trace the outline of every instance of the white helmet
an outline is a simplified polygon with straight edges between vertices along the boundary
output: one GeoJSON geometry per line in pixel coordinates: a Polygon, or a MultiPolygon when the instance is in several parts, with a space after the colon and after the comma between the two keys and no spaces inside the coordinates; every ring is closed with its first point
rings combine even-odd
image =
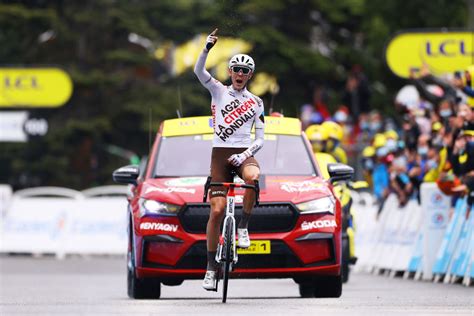
{"type": "Polygon", "coordinates": [[[250,68],[253,73],[255,69],[255,64],[253,58],[245,54],[236,54],[230,59],[229,64],[229,68],[230,68],[234,66],[241,66],[245,67],[250,68]]]}

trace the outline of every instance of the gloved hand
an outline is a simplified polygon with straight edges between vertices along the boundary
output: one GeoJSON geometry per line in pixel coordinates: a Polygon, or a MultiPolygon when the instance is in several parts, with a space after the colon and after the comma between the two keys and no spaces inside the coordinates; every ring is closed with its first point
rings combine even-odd
{"type": "Polygon", "coordinates": [[[229,163],[236,167],[238,167],[250,156],[246,153],[248,152],[244,152],[240,154],[235,154],[228,158],[229,163]]]}
{"type": "Polygon", "coordinates": [[[216,28],[212,33],[208,35],[206,42],[206,47],[207,51],[211,51],[210,50],[216,43],[218,39],[218,37],[214,35],[217,33],[218,29],[216,28]]]}

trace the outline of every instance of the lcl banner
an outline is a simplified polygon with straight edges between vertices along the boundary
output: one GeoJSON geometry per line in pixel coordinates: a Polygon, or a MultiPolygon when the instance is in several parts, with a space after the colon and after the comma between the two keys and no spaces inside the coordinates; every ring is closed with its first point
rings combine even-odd
{"type": "Polygon", "coordinates": [[[463,71],[469,66],[474,64],[474,32],[444,32],[420,31],[418,32],[408,32],[400,33],[394,37],[388,44],[386,48],[385,54],[387,65],[394,74],[405,79],[409,77],[410,69],[419,70],[426,63],[433,74],[438,75],[459,71],[463,71]]]}
{"type": "Polygon", "coordinates": [[[0,107],[24,107],[47,108],[59,107],[63,105],[70,99],[73,88],[72,82],[68,74],[64,71],[58,68],[0,68],[0,107]]]}

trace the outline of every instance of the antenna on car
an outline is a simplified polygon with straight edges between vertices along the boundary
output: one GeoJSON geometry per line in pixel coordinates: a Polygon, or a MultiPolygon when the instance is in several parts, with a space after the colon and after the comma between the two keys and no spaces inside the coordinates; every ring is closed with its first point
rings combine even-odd
{"type": "Polygon", "coordinates": [[[177,93],[178,95],[178,99],[179,109],[177,109],[177,112],[178,118],[181,118],[182,106],[182,101],[180,85],[178,85],[178,89],[177,93]]]}
{"type": "Polygon", "coordinates": [[[152,109],[150,105],[149,110],[149,138],[148,143],[149,141],[149,148],[148,152],[152,151],[151,150],[151,146],[152,130],[152,109]]]}

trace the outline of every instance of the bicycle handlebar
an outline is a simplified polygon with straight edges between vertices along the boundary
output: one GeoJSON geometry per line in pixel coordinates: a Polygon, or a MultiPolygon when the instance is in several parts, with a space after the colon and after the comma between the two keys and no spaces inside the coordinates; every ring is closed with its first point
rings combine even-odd
{"type": "Polygon", "coordinates": [[[228,188],[232,187],[241,188],[252,189],[255,191],[256,195],[255,203],[257,207],[259,204],[259,192],[260,194],[259,181],[254,179],[255,185],[252,185],[244,183],[221,182],[211,182],[211,177],[209,176],[205,184],[204,191],[203,202],[204,204],[207,200],[208,190],[213,186],[223,186],[228,188]]]}

